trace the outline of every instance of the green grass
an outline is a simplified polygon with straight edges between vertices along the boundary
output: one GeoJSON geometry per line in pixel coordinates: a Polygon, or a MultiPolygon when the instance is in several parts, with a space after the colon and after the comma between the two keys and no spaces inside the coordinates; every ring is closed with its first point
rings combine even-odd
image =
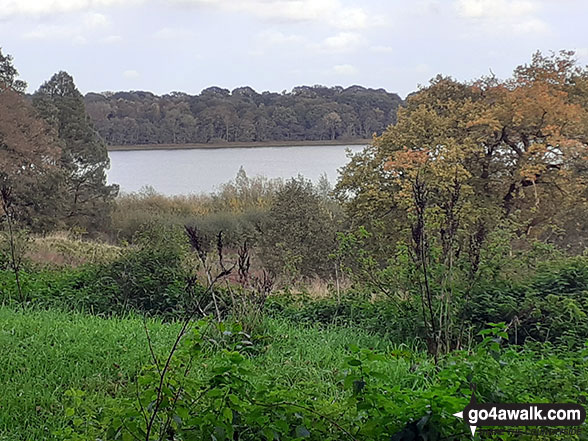
{"type": "MultiPolygon", "coordinates": [[[[271,320],[269,324],[269,332],[274,338],[269,348],[255,360],[260,370],[266,370],[266,375],[283,385],[307,390],[324,396],[330,401],[341,399],[342,391],[333,386],[341,380],[341,369],[349,355],[348,347],[352,344],[362,347],[371,348],[387,353],[408,348],[394,344],[378,336],[371,335],[356,329],[335,327],[331,328],[301,327],[286,321],[271,320]]],[[[385,366],[384,371],[391,380],[402,386],[421,387],[427,383],[422,377],[416,380],[408,373],[416,361],[400,357],[385,366]]],[[[424,355],[419,361],[426,361],[424,355]]]]}
{"type": "MultiPolygon", "coordinates": [[[[420,415],[420,403],[424,404],[438,394],[448,398],[437,401],[449,424],[457,424],[451,416],[455,406],[467,398],[467,377],[471,374],[487,400],[531,402],[577,402],[580,396],[588,397],[588,348],[580,353],[550,346],[529,347],[522,350],[508,349],[501,353],[500,362],[482,352],[469,354],[461,353],[447,358],[441,371],[436,371],[430,358],[423,352],[356,329],[337,327],[302,326],[283,319],[266,319],[265,333],[269,336],[264,346],[259,344],[252,358],[256,380],[269,380],[284,390],[295,390],[301,399],[311,399],[326,412],[344,414],[349,396],[342,384],[351,345],[373,349],[386,359],[376,362],[378,371],[385,375],[383,390],[393,392],[395,409],[390,418],[398,417],[401,428],[405,419],[420,415]],[[403,411],[412,406],[410,413],[403,411]]],[[[52,433],[68,424],[65,414],[67,399],[63,394],[69,389],[83,389],[87,406],[96,409],[108,406],[114,398],[129,396],[134,392],[133,381],[140,369],[150,358],[142,319],[138,317],[116,318],[103,318],[71,312],[28,310],[0,306],[0,441],[59,440],[52,433]]],[[[156,352],[161,355],[170,345],[179,328],[178,324],[149,320],[147,324],[156,352]]],[[[206,352],[211,361],[218,353],[206,352]]]]}
{"type": "MultiPolygon", "coordinates": [[[[35,440],[51,439],[51,432],[64,423],[63,394],[69,388],[83,389],[89,394],[87,398],[99,406],[109,397],[120,393],[141,365],[148,360],[146,340],[141,319],[104,319],[80,314],[51,311],[18,311],[0,307],[0,440],[35,440]]],[[[150,321],[149,326],[159,347],[171,339],[176,326],[150,321]]]]}
{"type": "MultiPolygon", "coordinates": [[[[150,360],[142,319],[137,317],[123,318],[103,318],[71,312],[28,310],[24,311],[3,307],[0,311],[0,383],[2,390],[0,397],[0,441],[53,439],[51,433],[65,424],[64,405],[64,392],[71,388],[84,390],[92,406],[99,407],[107,403],[109,398],[128,394],[128,385],[142,366],[150,360]]],[[[321,395],[327,400],[339,399],[343,391],[335,385],[341,377],[340,369],[348,355],[346,348],[351,343],[385,350],[393,348],[379,337],[348,329],[319,330],[315,328],[302,328],[286,322],[271,320],[268,324],[268,332],[272,338],[265,350],[256,357],[255,364],[260,374],[273,379],[280,384],[321,395]]],[[[148,324],[156,352],[161,353],[169,346],[178,329],[178,324],[149,320],[148,324]]],[[[410,363],[401,359],[389,372],[400,380],[410,368],[410,363]]]]}

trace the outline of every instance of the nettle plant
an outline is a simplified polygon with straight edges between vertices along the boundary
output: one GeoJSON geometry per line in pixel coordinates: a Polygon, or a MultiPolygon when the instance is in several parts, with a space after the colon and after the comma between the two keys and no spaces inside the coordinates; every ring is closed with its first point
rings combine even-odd
{"type": "MultiPolygon", "coordinates": [[[[471,351],[456,351],[441,358],[436,365],[432,359],[403,348],[384,353],[352,345],[342,368],[339,386],[345,392],[340,400],[327,403],[311,392],[305,392],[266,378],[255,367],[255,343],[239,324],[218,323],[212,316],[193,322],[190,332],[185,332],[164,361],[153,356],[155,361],[143,368],[136,381],[130,385],[128,397],[113,399],[111,406],[98,410],[88,407],[84,392],[72,390],[67,393],[69,407],[65,410],[70,423],[55,435],[67,441],[96,440],[215,440],[263,440],[390,441],[462,439],[467,430],[453,414],[463,409],[470,400],[473,384],[477,384],[476,395],[482,402],[500,398],[498,388],[520,384],[521,366],[533,373],[547,360],[535,360],[532,353],[526,353],[525,363],[521,365],[512,348],[505,350],[501,347],[507,337],[505,323],[493,324],[479,335],[484,339],[471,351]],[[400,366],[402,381],[389,373],[392,365],[400,366]],[[513,360],[518,360],[516,366],[510,366],[513,360]]],[[[562,374],[567,383],[585,369],[588,351],[583,351],[574,358],[578,371],[572,374],[562,374]]]]}
{"type": "Polygon", "coordinates": [[[444,433],[459,433],[458,427],[452,414],[464,407],[468,400],[469,387],[463,369],[457,369],[454,363],[441,363],[437,365],[413,359],[413,354],[409,351],[396,351],[393,357],[404,358],[411,363],[410,375],[415,377],[410,381],[414,384],[424,381],[426,388],[409,387],[399,384],[382,370],[391,359],[372,350],[351,345],[343,384],[350,393],[347,403],[355,422],[353,432],[356,439],[369,440],[390,440],[397,441],[454,439],[450,437],[443,437],[444,433]]]}
{"type": "Polygon", "coordinates": [[[85,407],[82,391],[68,391],[71,405],[65,411],[70,420],[69,426],[57,434],[66,440],[77,441],[90,439],[150,440],[299,440],[307,438],[330,440],[337,440],[348,435],[351,440],[357,439],[328,417],[321,414],[310,405],[298,404],[305,401],[298,393],[259,378],[248,355],[254,345],[239,324],[228,325],[206,318],[195,323],[193,330],[181,339],[167,360],[154,363],[144,367],[134,386],[134,396],[115,400],[110,408],[99,412],[85,407]]]}

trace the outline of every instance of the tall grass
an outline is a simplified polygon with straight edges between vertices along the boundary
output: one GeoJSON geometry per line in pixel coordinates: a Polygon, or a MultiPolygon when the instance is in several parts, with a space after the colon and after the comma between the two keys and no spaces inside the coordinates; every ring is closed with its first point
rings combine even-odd
{"type": "Polygon", "coordinates": [[[75,236],[68,232],[56,232],[49,235],[33,238],[27,252],[27,258],[33,263],[44,266],[71,266],[75,267],[85,264],[101,264],[109,262],[121,256],[123,249],[117,246],[96,241],[91,241],[83,240],[75,236]]]}
{"type": "MultiPolygon", "coordinates": [[[[62,404],[65,391],[71,388],[84,389],[88,394],[88,399],[97,407],[105,404],[109,397],[119,395],[136,374],[141,365],[147,362],[149,356],[142,320],[138,318],[113,318],[106,320],[77,313],[65,313],[52,311],[15,310],[0,307],[0,382],[2,391],[0,395],[0,441],[28,440],[33,441],[53,439],[52,432],[64,424],[64,408],[62,404]]],[[[163,325],[157,321],[151,320],[147,323],[158,351],[172,339],[176,326],[172,324],[163,325]]]]}
{"type": "MultiPolygon", "coordinates": [[[[79,313],[14,309],[1,307],[0,314],[0,383],[2,391],[0,398],[0,441],[22,441],[54,440],[52,433],[66,424],[64,393],[71,388],[84,390],[87,394],[85,398],[95,408],[106,406],[111,398],[127,395],[134,391],[129,386],[143,365],[149,362],[149,354],[142,317],[133,317],[104,319],[79,313]]],[[[349,329],[333,329],[320,331],[316,328],[301,328],[284,322],[269,320],[267,324],[267,334],[273,336],[264,350],[255,360],[259,375],[301,390],[322,395],[324,399],[333,400],[340,398],[343,391],[336,386],[340,376],[339,368],[344,364],[347,346],[351,343],[383,349],[392,349],[391,344],[375,336],[349,329]]],[[[163,323],[157,320],[147,320],[147,324],[156,352],[162,354],[170,345],[178,329],[178,323],[163,323]]],[[[390,373],[400,380],[410,369],[410,363],[400,360],[396,366],[390,368],[390,373]]]]}
{"type": "MultiPolygon", "coordinates": [[[[587,397],[588,375],[586,368],[588,349],[578,352],[537,345],[495,353],[499,361],[488,355],[484,349],[468,353],[460,352],[443,359],[439,370],[425,352],[406,345],[399,345],[356,328],[302,326],[283,320],[266,318],[264,325],[267,337],[260,339],[252,356],[255,381],[275,384],[278,390],[294,390],[303,402],[312,401],[316,408],[330,415],[347,415],[349,394],[342,385],[348,365],[351,346],[373,349],[384,357],[369,366],[382,374],[373,385],[382,389],[400,413],[388,415],[404,424],[411,414],[422,415],[427,410],[426,403],[441,394],[446,398],[435,401],[448,421],[457,424],[450,416],[459,400],[466,400],[463,389],[471,377],[486,400],[534,402],[540,401],[573,402],[587,397]],[[402,411],[403,406],[412,408],[408,414],[402,411]]],[[[141,317],[110,318],[106,319],[76,313],[0,308],[0,441],[59,440],[53,433],[67,425],[65,392],[71,388],[84,390],[86,406],[97,410],[109,406],[117,398],[134,396],[134,380],[142,366],[151,362],[141,317]]],[[[170,346],[179,324],[148,320],[146,324],[150,332],[155,352],[161,357],[170,346]]],[[[202,369],[214,364],[220,352],[207,352],[202,369]]],[[[203,374],[197,367],[190,375],[203,374]]]]}

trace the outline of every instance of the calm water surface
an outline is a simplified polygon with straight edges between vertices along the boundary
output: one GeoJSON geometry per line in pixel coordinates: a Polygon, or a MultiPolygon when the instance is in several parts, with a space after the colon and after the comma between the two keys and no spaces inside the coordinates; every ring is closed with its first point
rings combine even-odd
{"type": "Polygon", "coordinates": [[[111,167],[108,173],[108,183],[118,183],[123,192],[135,192],[146,186],[151,186],[158,192],[168,195],[199,193],[207,193],[217,190],[220,185],[234,179],[241,166],[249,176],[262,175],[272,178],[280,177],[286,179],[301,174],[315,182],[324,172],[333,184],[338,176],[338,170],[348,162],[347,149],[357,153],[365,146],[313,146],[204,149],[124,151],[115,151],[109,152],[111,167]]]}

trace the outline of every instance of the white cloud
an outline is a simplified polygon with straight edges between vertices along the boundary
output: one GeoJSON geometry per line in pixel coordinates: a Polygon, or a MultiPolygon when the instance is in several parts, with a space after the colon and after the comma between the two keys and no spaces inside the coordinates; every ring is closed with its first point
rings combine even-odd
{"type": "Polygon", "coordinates": [[[344,29],[356,29],[363,28],[367,27],[368,23],[368,18],[367,14],[363,9],[359,8],[343,8],[335,18],[332,24],[339,28],[344,29]]]}
{"type": "Polygon", "coordinates": [[[370,47],[370,51],[377,53],[391,53],[395,51],[393,47],[381,45],[378,45],[370,47]]]}
{"type": "MultiPolygon", "coordinates": [[[[348,6],[341,0],[164,0],[157,3],[174,3],[178,5],[187,5],[216,8],[231,12],[244,12],[268,21],[289,22],[314,22],[325,23],[335,28],[351,30],[363,28],[373,24],[374,17],[369,17],[366,11],[361,6],[348,6]]],[[[156,3],[152,0],[0,0],[0,18],[4,18],[17,15],[36,16],[57,15],[65,13],[80,12],[119,5],[140,4],[150,2],[156,3]]]]}
{"type": "Polygon", "coordinates": [[[467,20],[473,20],[476,26],[484,31],[496,34],[512,33],[517,34],[544,34],[549,32],[549,25],[538,17],[540,2],[539,0],[454,0],[454,5],[459,16],[467,20]]]}
{"type": "Polygon", "coordinates": [[[584,47],[585,48],[578,48],[574,49],[575,52],[577,57],[586,58],[588,58],[588,48],[584,47]]]}
{"type": "Polygon", "coordinates": [[[85,26],[92,29],[108,27],[110,24],[110,20],[103,14],[94,12],[90,12],[85,15],[83,21],[85,26]]]}
{"type": "Polygon", "coordinates": [[[348,64],[343,64],[339,65],[335,65],[332,69],[335,74],[342,75],[353,75],[357,73],[358,73],[358,71],[356,67],[352,65],[348,64]]]}
{"type": "Polygon", "coordinates": [[[109,6],[117,4],[126,4],[129,0],[0,0],[0,18],[16,15],[30,15],[37,16],[62,13],[84,11],[94,8],[109,6]]]}
{"type": "Polygon", "coordinates": [[[71,28],[71,27],[56,25],[39,25],[34,29],[23,34],[23,37],[29,39],[58,39],[71,38],[76,34],[77,30],[71,28]]]}
{"type": "Polygon", "coordinates": [[[253,55],[265,55],[267,47],[276,46],[287,46],[287,48],[281,50],[290,50],[298,48],[302,48],[306,50],[321,53],[331,54],[351,52],[366,44],[367,40],[360,34],[356,32],[340,32],[317,42],[311,40],[305,36],[294,34],[285,34],[279,31],[273,30],[266,30],[258,33],[258,47],[253,48],[249,53],[253,55]]]}
{"type": "Polygon", "coordinates": [[[107,36],[101,40],[104,43],[109,44],[113,44],[121,42],[124,39],[119,35],[110,35],[108,36],[107,36]]]}
{"type": "Polygon", "coordinates": [[[288,46],[288,48],[282,50],[290,50],[299,47],[311,51],[322,53],[339,53],[352,52],[367,42],[361,34],[354,32],[340,32],[326,38],[321,41],[315,42],[304,36],[295,34],[285,34],[279,31],[273,30],[266,30],[258,33],[258,47],[254,48],[249,52],[253,55],[265,55],[267,48],[273,46],[288,46]]]}
{"type": "Polygon", "coordinates": [[[124,78],[129,79],[135,79],[139,77],[140,75],[138,71],[134,70],[125,70],[122,74],[124,78]]]}
{"type": "Polygon", "coordinates": [[[208,0],[172,0],[178,4],[213,7],[228,11],[247,13],[268,21],[291,22],[316,22],[325,23],[330,26],[342,29],[358,29],[367,27],[370,21],[367,13],[362,7],[350,7],[345,5],[339,0],[208,0]]]}
{"type": "MultiPolygon", "coordinates": [[[[341,0],[167,0],[164,2],[199,7],[211,7],[231,12],[244,12],[268,21],[289,22],[316,22],[323,23],[336,28],[350,30],[363,28],[373,24],[374,17],[369,17],[367,12],[361,6],[348,6],[341,0]]],[[[17,15],[39,16],[88,11],[113,6],[146,3],[153,0],[0,0],[0,18],[4,18],[17,15]]]]}
{"type": "Polygon", "coordinates": [[[459,14],[464,17],[471,18],[494,18],[520,16],[528,15],[536,11],[537,5],[533,1],[527,0],[456,0],[456,7],[459,14]]]}
{"type": "Polygon", "coordinates": [[[522,21],[517,23],[513,23],[513,29],[516,33],[525,34],[543,34],[549,32],[549,28],[548,24],[541,20],[534,18],[530,18],[532,19],[522,21]]]}
{"type": "Polygon", "coordinates": [[[33,29],[21,35],[27,39],[70,39],[73,43],[80,44],[85,44],[87,40],[85,36],[88,32],[93,32],[110,27],[110,21],[105,15],[96,13],[87,13],[83,15],[82,19],[72,24],[67,25],[61,24],[42,24],[38,25],[33,29]]]}
{"type": "Polygon", "coordinates": [[[273,30],[266,30],[259,33],[258,37],[261,42],[267,45],[299,44],[307,42],[303,36],[294,34],[285,34],[279,31],[273,30]]]}
{"type": "Polygon", "coordinates": [[[259,32],[256,37],[257,37],[256,45],[248,50],[248,54],[257,57],[267,55],[267,49],[278,46],[288,46],[288,49],[280,48],[280,50],[289,50],[296,47],[300,47],[309,48],[309,41],[304,36],[293,34],[285,34],[276,30],[271,29],[259,32]]]}
{"type": "Polygon", "coordinates": [[[319,44],[313,47],[319,51],[333,53],[350,52],[355,50],[365,43],[365,39],[359,34],[354,32],[341,32],[325,39],[319,44]]]}

